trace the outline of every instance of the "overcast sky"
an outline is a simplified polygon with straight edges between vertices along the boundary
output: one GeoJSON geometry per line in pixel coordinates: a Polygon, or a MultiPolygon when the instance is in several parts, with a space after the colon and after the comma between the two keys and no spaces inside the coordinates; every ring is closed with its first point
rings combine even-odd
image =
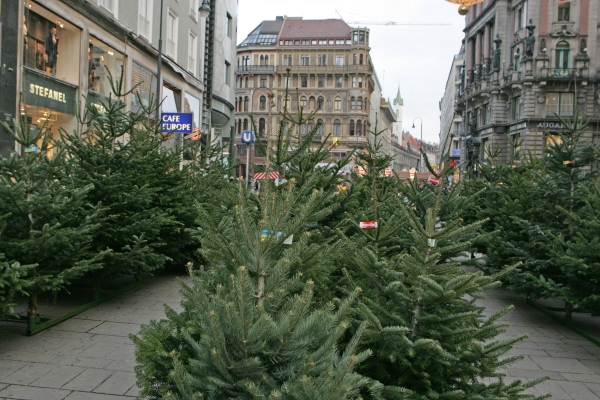
{"type": "Polygon", "coordinates": [[[383,87],[383,96],[393,101],[399,84],[404,103],[403,123],[405,130],[409,130],[417,139],[420,134],[418,118],[412,130],[412,122],[415,117],[421,117],[423,121],[423,140],[439,142],[439,101],[443,95],[453,56],[458,53],[463,36],[464,18],[457,13],[458,6],[442,0],[305,0],[300,1],[280,0],[239,0],[238,19],[238,44],[262,21],[275,19],[276,16],[300,16],[307,19],[339,18],[336,9],[346,21],[383,21],[408,22],[446,23],[451,25],[411,26],[366,25],[370,30],[371,55],[379,80],[383,87]]]}

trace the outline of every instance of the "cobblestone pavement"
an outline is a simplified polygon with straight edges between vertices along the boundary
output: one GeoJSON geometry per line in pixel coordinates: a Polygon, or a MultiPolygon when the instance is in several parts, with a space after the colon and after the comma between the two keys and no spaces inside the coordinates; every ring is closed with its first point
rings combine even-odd
{"type": "MultiPolygon", "coordinates": [[[[174,308],[179,309],[179,286],[174,275],[162,275],[144,283],[142,288],[100,305],[33,337],[25,337],[20,330],[10,330],[6,325],[0,326],[0,399],[63,400],[110,400],[135,398],[138,392],[135,382],[134,365],[134,347],[127,335],[137,332],[141,324],[163,316],[163,302],[174,308]]],[[[510,355],[525,355],[525,360],[504,369],[509,381],[516,379],[527,380],[549,375],[551,379],[532,389],[533,393],[552,394],[554,399],[600,400],[600,348],[525,304],[524,299],[503,289],[497,289],[488,293],[484,303],[488,313],[493,313],[512,303],[517,309],[504,318],[512,325],[503,337],[511,337],[526,332],[531,338],[518,344],[510,355]]]]}

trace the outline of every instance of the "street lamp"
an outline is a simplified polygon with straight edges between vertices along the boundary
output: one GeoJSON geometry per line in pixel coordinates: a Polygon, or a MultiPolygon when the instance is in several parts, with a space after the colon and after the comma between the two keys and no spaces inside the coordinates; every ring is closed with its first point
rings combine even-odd
{"type": "Polygon", "coordinates": [[[200,6],[198,10],[201,18],[207,18],[211,10],[207,0],[203,0],[203,2],[201,6],[200,6]]]}
{"type": "Polygon", "coordinates": [[[422,149],[423,145],[422,136],[422,121],[421,117],[416,117],[413,119],[413,123],[412,127],[414,130],[415,126],[415,120],[418,119],[420,120],[420,126],[421,130],[420,137],[420,154],[417,168],[418,172],[423,172],[421,171],[422,165],[422,149]]]}

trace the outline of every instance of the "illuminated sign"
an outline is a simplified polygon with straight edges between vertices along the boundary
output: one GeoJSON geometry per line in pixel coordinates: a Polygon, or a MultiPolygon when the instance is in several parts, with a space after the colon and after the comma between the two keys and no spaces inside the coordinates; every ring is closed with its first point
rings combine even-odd
{"type": "Polygon", "coordinates": [[[24,95],[26,104],[49,109],[58,112],[72,115],[76,115],[76,105],[77,87],[24,67],[25,76],[24,83],[24,95]]]}

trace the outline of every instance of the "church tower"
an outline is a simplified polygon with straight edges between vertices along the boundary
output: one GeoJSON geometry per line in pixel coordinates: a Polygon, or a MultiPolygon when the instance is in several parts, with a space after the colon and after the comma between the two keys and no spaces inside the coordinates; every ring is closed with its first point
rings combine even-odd
{"type": "Polygon", "coordinates": [[[402,99],[399,86],[398,85],[398,89],[396,97],[393,102],[393,109],[396,114],[397,121],[393,125],[393,133],[401,137],[403,126],[402,117],[403,119],[403,99],[402,99]]]}

